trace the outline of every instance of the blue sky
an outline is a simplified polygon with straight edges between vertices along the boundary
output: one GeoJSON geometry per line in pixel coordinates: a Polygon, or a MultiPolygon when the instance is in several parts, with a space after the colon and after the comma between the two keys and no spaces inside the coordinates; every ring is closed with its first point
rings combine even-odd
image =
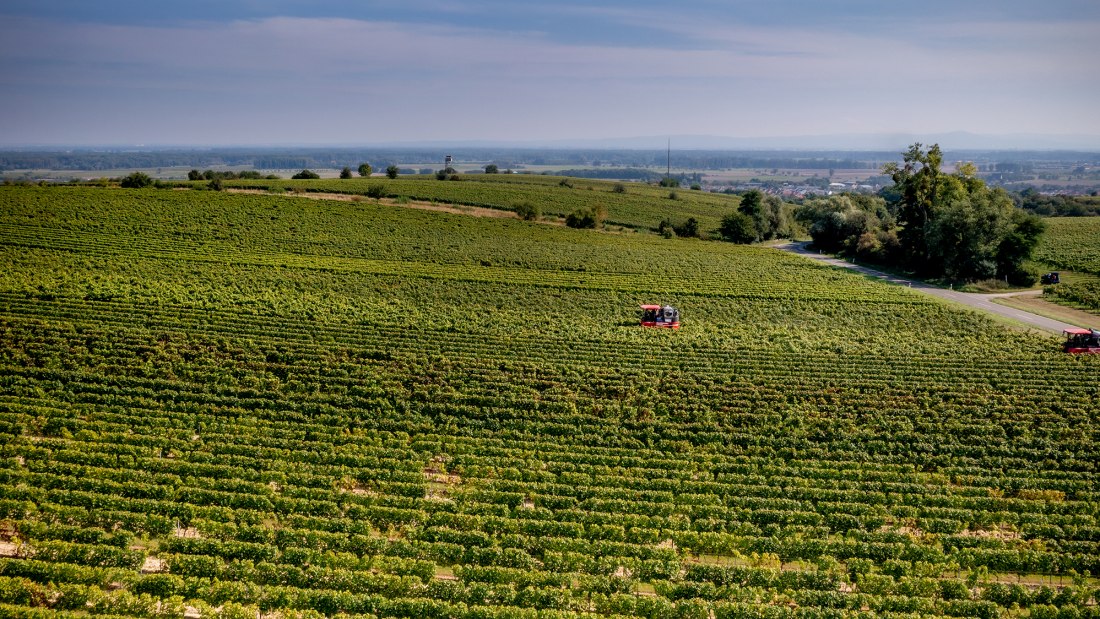
{"type": "Polygon", "coordinates": [[[919,3],[791,1],[586,2],[563,0],[547,3],[435,0],[390,1],[202,0],[187,2],[52,0],[5,0],[0,6],[0,144],[349,144],[455,140],[537,141],[691,134],[745,137],[891,133],[943,133],[1100,135],[1100,3],[1093,0],[999,1],[927,0],[919,3]]]}

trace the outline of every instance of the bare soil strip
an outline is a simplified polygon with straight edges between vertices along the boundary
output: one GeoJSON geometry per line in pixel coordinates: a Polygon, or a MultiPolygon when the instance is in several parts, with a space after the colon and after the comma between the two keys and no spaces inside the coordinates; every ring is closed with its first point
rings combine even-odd
{"type": "Polygon", "coordinates": [[[1034,295],[1018,295],[1000,298],[993,301],[999,304],[1069,323],[1084,328],[1098,328],[1100,324],[1100,315],[1083,310],[1065,306],[1051,302],[1034,295]]]}
{"type": "MultiPolygon", "coordinates": [[[[276,194],[260,189],[249,189],[234,188],[224,190],[233,193],[276,195],[321,200],[332,200],[350,202],[361,202],[370,201],[380,204],[479,217],[518,219],[517,213],[510,211],[499,209],[411,200],[400,202],[392,198],[373,199],[358,195],[312,192],[290,192],[283,194],[276,194]]],[[[544,220],[538,222],[554,225],[563,225],[562,221],[544,220]]]]}

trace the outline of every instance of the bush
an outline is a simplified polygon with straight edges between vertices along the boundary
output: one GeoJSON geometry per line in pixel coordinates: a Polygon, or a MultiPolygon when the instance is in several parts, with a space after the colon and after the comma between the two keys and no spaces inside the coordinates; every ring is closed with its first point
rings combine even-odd
{"type": "Polygon", "coordinates": [[[693,217],[687,219],[684,223],[678,226],[674,226],[674,230],[677,236],[692,238],[697,238],[699,235],[698,221],[693,217]]]}
{"type": "Polygon", "coordinates": [[[143,188],[153,185],[153,180],[148,174],[136,171],[120,180],[120,186],[124,188],[143,188]]]}
{"type": "Polygon", "coordinates": [[[570,189],[574,187],[573,183],[568,179],[564,178],[559,181],[558,186],[566,188],[570,188],[570,189]]]}
{"type": "Polygon", "coordinates": [[[389,165],[386,170],[386,174],[388,178],[392,179],[396,179],[398,177],[400,170],[396,165],[389,165]]]}
{"type": "Polygon", "coordinates": [[[575,210],[566,217],[566,225],[572,228],[596,228],[601,225],[605,214],[601,208],[591,209],[593,208],[575,210]]]}
{"type": "Polygon", "coordinates": [[[369,177],[372,173],[372,166],[368,163],[361,163],[358,167],[358,174],[362,177],[369,177]]]}
{"type": "Polygon", "coordinates": [[[678,193],[675,191],[671,191],[667,197],[671,200],[678,200],[679,198],[678,193]]]}
{"type": "Polygon", "coordinates": [[[297,173],[290,178],[298,180],[305,179],[319,179],[320,175],[308,169],[303,169],[301,172],[297,173]]]}
{"type": "Polygon", "coordinates": [[[528,202],[522,202],[515,207],[515,211],[519,217],[527,221],[531,221],[539,219],[541,216],[541,210],[539,206],[528,202]]]}
{"type": "Polygon", "coordinates": [[[621,183],[615,183],[612,188],[613,193],[626,193],[626,188],[625,184],[621,183]]]}
{"type": "Polygon", "coordinates": [[[339,179],[352,179],[352,171],[350,167],[344,166],[339,175],[339,179]]]}
{"type": "Polygon", "coordinates": [[[386,193],[385,187],[381,184],[373,184],[367,188],[366,195],[371,198],[378,199],[385,197],[386,193]]]}
{"type": "Polygon", "coordinates": [[[666,218],[659,223],[657,230],[659,234],[665,238],[674,238],[676,234],[674,227],[670,220],[666,218]]]}
{"type": "Polygon", "coordinates": [[[753,242],[756,237],[756,228],[753,219],[749,216],[740,212],[734,212],[723,217],[719,230],[722,237],[731,242],[744,244],[753,242]]]}
{"type": "Polygon", "coordinates": [[[499,171],[499,167],[495,164],[489,164],[485,166],[485,174],[497,174],[499,171]]]}

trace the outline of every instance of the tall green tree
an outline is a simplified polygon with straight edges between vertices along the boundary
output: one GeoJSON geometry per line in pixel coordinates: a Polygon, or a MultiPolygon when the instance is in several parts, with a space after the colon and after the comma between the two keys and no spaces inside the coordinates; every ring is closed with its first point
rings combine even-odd
{"type": "Polygon", "coordinates": [[[754,189],[742,195],[738,211],[749,218],[753,223],[755,240],[767,240],[790,236],[791,227],[788,215],[781,200],[775,196],[767,195],[760,191],[754,189]]]}
{"type": "Polygon", "coordinates": [[[929,259],[927,236],[929,223],[934,218],[941,191],[941,170],[943,156],[939,144],[934,144],[925,152],[921,143],[914,143],[903,155],[903,164],[893,162],[886,164],[883,169],[884,174],[891,176],[898,196],[896,215],[900,228],[899,239],[904,250],[906,262],[913,267],[923,264],[929,259]]]}
{"type": "Polygon", "coordinates": [[[358,174],[362,177],[369,177],[372,172],[372,168],[369,163],[363,162],[358,167],[358,174]]]}

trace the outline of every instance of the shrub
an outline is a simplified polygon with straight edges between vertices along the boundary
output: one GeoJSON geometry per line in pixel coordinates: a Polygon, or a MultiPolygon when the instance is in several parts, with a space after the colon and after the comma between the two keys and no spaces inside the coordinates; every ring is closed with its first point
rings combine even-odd
{"type": "Polygon", "coordinates": [[[121,179],[120,186],[124,188],[142,188],[150,186],[153,184],[153,180],[148,174],[136,171],[121,179]]]}
{"type": "Polygon", "coordinates": [[[528,202],[522,202],[515,207],[515,211],[519,217],[527,221],[537,220],[541,215],[541,210],[539,206],[528,202]]]}
{"type": "Polygon", "coordinates": [[[303,169],[301,172],[297,173],[290,178],[299,180],[303,179],[319,179],[320,175],[308,169],[303,169]]]}
{"type": "Polygon", "coordinates": [[[686,220],[683,224],[674,227],[675,234],[680,237],[697,238],[699,235],[698,221],[692,217],[686,220]]]}
{"type": "Polygon", "coordinates": [[[362,177],[369,177],[372,172],[372,166],[368,163],[361,163],[358,167],[358,174],[362,177]]]}
{"type": "Polygon", "coordinates": [[[598,228],[602,223],[605,213],[601,207],[594,208],[578,209],[569,214],[566,218],[566,225],[572,228],[598,228]]]}
{"type": "Polygon", "coordinates": [[[386,170],[386,174],[388,178],[392,179],[396,179],[398,177],[400,170],[396,165],[389,165],[386,170]]]}
{"type": "Polygon", "coordinates": [[[752,218],[740,212],[734,212],[723,217],[719,230],[722,237],[731,242],[744,244],[753,242],[756,237],[756,228],[752,218]]]}
{"type": "Polygon", "coordinates": [[[339,179],[352,179],[352,171],[350,167],[344,166],[339,175],[339,179]]]}
{"type": "Polygon", "coordinates": [[[385,197],[386,193],[385,187],[381,184],[373,184],[367,188],[366,195],[371,198],[378,199],[385,197]]]}
{"type": "Polygon", "coordinates": [[[566,188],[570,188],[570,189],[574,187],[573,183],[568,179],[564,178],[559,181],[558,186],[566,188]]]}
{"type": "Polygon", "coordinates": [[[625,184],[621,183],[615,183],[612,188],[613,193],[626,193],[626,188],[625,184]]]}

